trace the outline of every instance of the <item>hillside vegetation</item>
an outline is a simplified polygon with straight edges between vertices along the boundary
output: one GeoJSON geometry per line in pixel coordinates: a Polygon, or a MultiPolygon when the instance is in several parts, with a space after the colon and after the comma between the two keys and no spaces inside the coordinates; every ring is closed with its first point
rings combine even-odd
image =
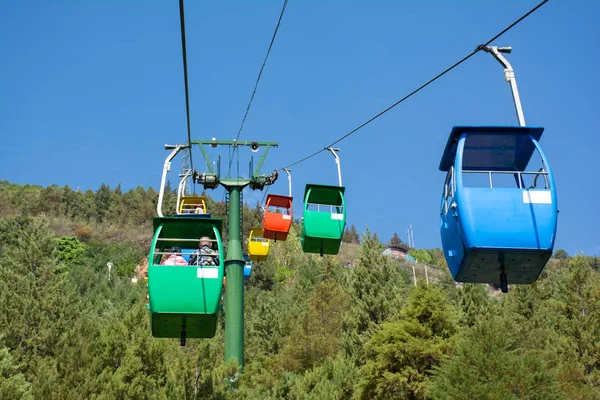
{"type": "MultiPolygon", "coordinates": [[[[0,399],[464,399],[600,399],[600,282],[598,258],[557,251],[536,284],[529,286],[511,286],[509,294],[501,295],[485,285],[456,285],[447,274],[440,250],[410,249],[416,257],[430,265],[429,285],[424,278],[424,264],[417,265],[415,286],[411,265],[382,254],[384,248],[375,234],[365,232],[360,237],[349,232],[338,257],[303,254],[300,247],[299,227],[295,224],[287,241],[274,243],[268,261],[256,265],[251,279],[246,283],[245,335],[245,369],[239,372],[234,363],[224,363],[224,318],[220,322],[214,339],[189,341],[183,348],[176,339],[155,339],[150,335],[145,282],[131,283],[137,265],[147,256],[157,192],[139,187],[126,193],[103,184],[96,192],[13,184],[0,181],[0,399]],[[109,281],[105,263],[115,264],[109,281]]],[[[262,215],[259,206],[244,208],[244,229],[259,223],[262,215]]],[[[209,210],[217,217],[225,216],[225,204],[209,200],[209,210]]],[[[175,195],[170,190],[165,201],[174,209],[175,195]]]]}

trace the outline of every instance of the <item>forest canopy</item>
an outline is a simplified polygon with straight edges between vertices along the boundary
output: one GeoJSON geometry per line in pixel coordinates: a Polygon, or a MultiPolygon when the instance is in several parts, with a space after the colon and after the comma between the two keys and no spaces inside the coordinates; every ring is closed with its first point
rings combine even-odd
{"type": "MultiPolygon", "coordinates": [[[[97,191],[12,184],[5,181],[0,183],[0,399],[496,399],[600,399],[600,283],[598,258],[557,250],[537,282],[529,286],[511,286],[508,295],[486,285],[456,284],[448,275],[440,249],[409,249],[396,235],[386,243],[405,246],[418,260],[427,260],[428,276],[423,274],[426,263],[415,264],[383,254],[385,249],[374,232],[361,232],[351,225],[338,256],[318,256],[301,252],[298,224],[294,224],[287,241],[273,243],[268,260],[254,265],[253,275],[245,285],[245,369],[224,361],[224,319],[222,315],[214,339],[190,339],[183,348],[177,339],[158,339],[151,337],[147,308],[147,288],[143,279],[132,282],[148,255],[157,192],[140,187],[126,192],[103,184],[97,191]],[[109,280],[107,262],[115,265],[109,280]]],[[[261,207],[244,205],[244,231],[261,222],[261,207]]],[[[217,217],[224,217],[226,204],[209,199],[208,209],[217,217]]],[[[174,210],[176,194],[169,189],[165,202],[174,210]]]]}

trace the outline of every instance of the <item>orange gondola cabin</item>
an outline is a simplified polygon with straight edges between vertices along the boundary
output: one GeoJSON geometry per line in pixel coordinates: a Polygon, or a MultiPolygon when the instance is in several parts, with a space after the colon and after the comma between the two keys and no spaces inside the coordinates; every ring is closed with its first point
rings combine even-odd
{"type": "Polygon", "coordinates": [[[267,196],[262,232],[264,238],[275,240],[286,240],[292,223],[292,197],[271,194],[267,196]]]}

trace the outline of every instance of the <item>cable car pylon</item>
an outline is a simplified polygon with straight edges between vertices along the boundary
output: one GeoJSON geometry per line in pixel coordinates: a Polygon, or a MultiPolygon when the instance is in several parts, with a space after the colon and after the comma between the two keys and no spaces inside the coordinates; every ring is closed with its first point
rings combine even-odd
{"type": "Polygon", "coordinates": [[[229,192],[228,229],[228,243],[225,264],[227,279],[227,284],[225,288],[225,361],[229,362],[233,357],[241,368],[244,364],[244,267],[246,263],[243,253],[241,230],[241,192],[247,186],[254,190],[263,190],[264,186],[273,184],[276,180],[278,175],[276,171],[271,174],[260,174],[260,169],[270,148],[279,146],[277,142],[235,141],[218,141],[213,138],[212,140],[200,141],[191,141],[191,143],[199,145],[206,162],[209,171],[205,173],[195,173],[194,178],[196,182],[203,184],[205,189],[213,189],[220,185],[229,192]],[[243,146],[251,147],[252,152],[258,151],[260,147],[265,147],[262,155],[255,170],[250,169],[250,176],[246,178],[223,178],[212,168],[204,148],[205,145],[215,148],[222,145],[236,147],[243,146]]]}

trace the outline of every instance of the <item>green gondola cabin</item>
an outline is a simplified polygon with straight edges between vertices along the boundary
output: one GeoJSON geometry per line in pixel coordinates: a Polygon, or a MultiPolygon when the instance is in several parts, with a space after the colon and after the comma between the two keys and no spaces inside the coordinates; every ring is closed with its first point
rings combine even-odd
{"type": "Polygon", "coordinates": [[[301,238],[303,252],[311,253],[328,254],[334,255],[338,253],[345,227],[346,221],[346,211],[344,193],[346,188],[339,186],[334,186],[311,184],[307,184],[304,196],[303,224],[301,238]]]}
{"type": "Polygon", "coordinates": [[[180,338],[185,345],[185,338],[210,338],[215,335],[218,309],[222,294],[224,271],[221,236],[222,220],[210,218],[178,217],[154,217],[154,235],[150,252],[148,273],[149,309],[151,316],[152,336],[157,337],[180,338]],[[185,249],[197,249],[201,237],[208,237],[212,243],[212,250],[220,255],[218,264],[213,266],[189,265],[161,265],[161,257],[171,254],[167,251],[175,246],[185,249]]]}

